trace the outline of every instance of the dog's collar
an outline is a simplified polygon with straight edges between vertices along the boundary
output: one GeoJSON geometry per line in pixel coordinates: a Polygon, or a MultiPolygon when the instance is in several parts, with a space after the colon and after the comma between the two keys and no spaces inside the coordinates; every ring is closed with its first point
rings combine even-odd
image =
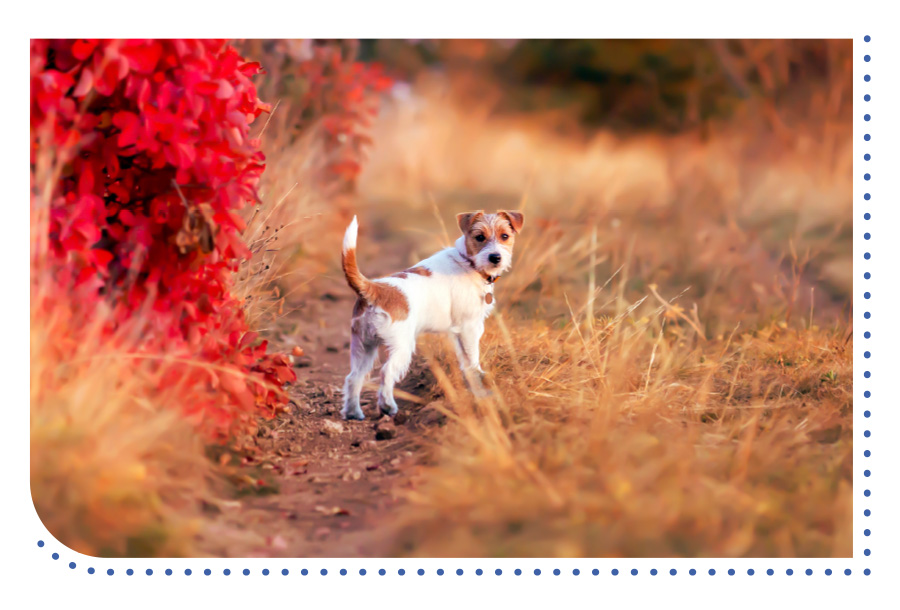
{"type": "Polygon", "coordinates": [[[471,268],[473,270],[477,271],[481,277],[485,280],[486,283],[490,285],[494,283],[498,280],[500,276],[492,276],[477,268],[473,260],[468,256],[459,252],[460,255],[464,260],[471,268]]]}

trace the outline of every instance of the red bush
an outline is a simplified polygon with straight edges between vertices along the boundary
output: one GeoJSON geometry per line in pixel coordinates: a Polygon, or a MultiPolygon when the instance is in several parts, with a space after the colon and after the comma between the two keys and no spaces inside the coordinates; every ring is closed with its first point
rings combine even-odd
{"type": "Polygon", "coordinates": [[[307,87],[299,105],[307,114],[320,119],[325,135],[325,150],[333,160],[326,169],[331,176],[352,187],[361,169],[361,162],[364,148],[371,144],[371,140],[365,133],[378,109],[377,95],[390,87],[393,81],[384,74],[380,64],[355,61],[346,57],[346,53],[340,45],[320,45],[312,47],[312,57],[300,62],[297,67],[297,74],[307,87]]]}
{"type": "Polygon", "coordinates": [[[258,98],[251,77],[261,71],[259,64],[248,62],[221,40],[155,40],[135,41],[55,40],[31,42],[31,162],[34,169],[41,153],[51,153],[61,169],[50,210],[49,248],[61,287],[103,298],[114,307],[111,327],[139,312],[147,325],[145,349],[163,354],[184,353],[220,367],[184,367],[170,383],[207,376],[209,391],[184,405],[211,434],[223,436],[254,420],[258,406],[270,413],[284,404],[283,384],[296,378],[284,356],[266,354],[266,343],[255,344],[256,334],[248,332],[240,304],[230,293],[233,271],[249,253],[240,235],[244,225],[237,211],[257,197],[255,188],[265,162],[257,141],[250,137],[250,123],[268,108],[258,98]]]}
{"type": "Polygon", "coordinates": [[[322,143],[322,151],[316,156],[324,165],[315,177],[322,192],[328,193],[354,190],[366,148],[371,142],[367,134],[372,118],[377,114],[381,93],[392,86],[393,82],[379,63],[358,61],[358,40],[305,40],[246,40],[239,43],[243,52],[264,62],[268,75],[260,84],[266,98],[282,100],[273,115],[269,133],[274,131],[291,142],[315,132],[315,143],[322,143]]]}

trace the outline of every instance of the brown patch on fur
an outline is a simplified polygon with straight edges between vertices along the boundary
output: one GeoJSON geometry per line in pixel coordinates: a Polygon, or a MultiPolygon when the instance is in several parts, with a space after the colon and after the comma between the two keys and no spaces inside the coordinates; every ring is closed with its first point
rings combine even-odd
{"type": "Polygon", "coordinates": [[[404,272],[408,273],[415,274],[422,276],[428,277],[432,275],[432,271],[424,267],[417,266],[408,269],[404,272]]]}
{"type": "Polygon", "coordinates": [[[364,296],[364,292],[369,281],[361,273],[358,268],[355,248],[352,248],[342,253],[342,267],[347,281],[350,287],[360,296],[364,296]]]}
{"type": "Polygon", "coordinates": [[[487,304],[491,304],[493,301],[493,296],[491,293],[487,293],[485,296],[485,303],[487,304]]]}
{"type": "Polygon", "coordinates": [[[495,215],[491,215],[491,229],[493,233],[493,239],[498,243],[512,250],[515,239],[516,231],[510,219],[502,210],[495,215]],[[502,237],[506,235],[506,240],[502,237]]]}
{"type": "Polygon", "coordinates": [[[503,210],[499,210],[496,215],[506,218],[514,232],[517,233],[521,232],[524,222],[524,215],[520,212],[516,210],[512,211],[503,210]]]}
{"type": "Polygon", "coordinates": [[[409,268],[403,271],[392,274],[391,277],[401,279],[405,279],[411,274],[427,277],[432,275],[431,270],[420,266],[409,268]]]}
{"type": "Polygon", "coordinates": [[[471,226],[479,217],[484,215],[483,210],[480,210],[475,212],[457,214],[457,219],[458,225],[462,233],[466,234],[469,230],[471,226]]]}
{"type": "Polygon", "coordinates": [[[486,246],[490,240],[492,232],[483,211],[460,214],[457,216],[458,224],[465,238],[466,252],[470,258],[474,258],[482,248],[486,246]],[[485,240],[481,242],[477,241],[476,237],[484,234],[485,240]]]}
{"type": "MultiPolygon", "coordinates": [[[[366,304],[379,307],[389,314],[393,321],[405,320],[409,313],[409,304],[404,294],[397,288],[388,284],[370,281],[359,271],[356,260],[356,249],[352,248],[342,253],[342,265],[348,284],[359,295],[358,304],[360,299],[366,304]]],[[[354,306],[354,316],[358,307],[354,306]]]]}
{"type": "Polygon", "coordinates": [[[409,305],[406,297],[401,290],[391,285],[379,282],[369,282],[368,288],[364,298],[369,304],[379,307],[389,314],[393,321],[401,321],[407,319],[409,312],[409,305]]]}

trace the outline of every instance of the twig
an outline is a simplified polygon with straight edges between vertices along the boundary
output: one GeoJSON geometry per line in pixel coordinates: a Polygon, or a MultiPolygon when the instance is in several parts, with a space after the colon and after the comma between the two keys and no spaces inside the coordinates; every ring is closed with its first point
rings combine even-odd
{"type": "Polygon", "coordinates": [[[452,243],[444,222],[440,214],[439,207],[433,194],[429,190],[428,196],[432,204],[434,211],[436,217],[441,227],[443,233],[444,239],[444,245],[448,247],[452,243]]]}
{"type": "Polygon", "coordinates": [[[663,320],[661,324],[660,331],[652,350],[645,382],[644,395],[647,396],[649,385],[652,368],[654,362],[657,349],[663,337],[665,324],[665,320],[663,320]]]}
{"type": "Polygon", "coordinates": [[[591,236],[590,249],[588,298],[586,318],[588,331],[593,338],[594,326],[594,304],[596,280],[596,273],[595,269],[596,265],[597,228],[595,223],[591,236]]]}
{"type": "Polygon", "coordinates": [[[683,313],[674,307],[668,302],[660,296],[656,290],[656,286],[652,284],[648,286],[651,293],[666,307],[667,311],[674,312],[675,315],[690,325],[698,334],[702,338],[704,342],[707,340],[703,332],[697,324],[683,313]]]}

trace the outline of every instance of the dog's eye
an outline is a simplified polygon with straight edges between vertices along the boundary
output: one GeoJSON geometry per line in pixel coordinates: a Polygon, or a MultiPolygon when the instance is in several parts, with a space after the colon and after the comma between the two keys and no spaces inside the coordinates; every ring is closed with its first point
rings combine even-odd
{"type": "Polygon", "coordinates": [[[501,239],[505,241],[506,240],[509,238],[509,235],[504,233],[504,234],[501,235],[501,239]]]}
{"type": "Polygon", "coordinates": [[[480,242],[484,242],[485,240],[485,236],[481,234],[475,236],[476,241],[480,242]]]}

